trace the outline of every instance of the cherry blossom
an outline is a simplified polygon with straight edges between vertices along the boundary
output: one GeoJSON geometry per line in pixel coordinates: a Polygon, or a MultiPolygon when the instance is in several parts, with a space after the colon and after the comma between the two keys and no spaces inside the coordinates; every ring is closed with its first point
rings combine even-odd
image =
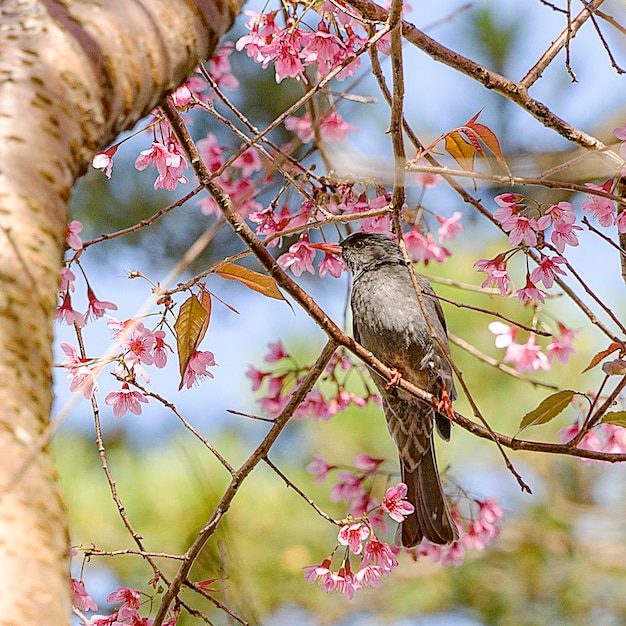
{"type": "Polygon", "coordinates": [[[336,467],[327,463],[323,456],[314,455],[314,460],[306,466],[306,471],[315,475],[314,483],[323,483],[326,479],[329,472],[336,467]]]}
{"type": "Polygon", "coordinates": [[[171,191],[175,189],[179,183],[185,184],[189,181],[182,173],[183,169],[188,167],[186,160],[177,143],[174,139],[170,139],[166,145],[157,141],[153,141],[151,148],[147,150],[142,151],[135,161],[135,166],[137,170],[141,171],[149,167],[156,167],[159,174],[154,184],[154,189],[162,188],[171,191]]]}
{"type": "Polygon", "coordinates": [[[72,602],[73,606],[82,611],[94,611],[98,609],[97,605],[86,591],[83,582],[73,578],[71,579],[72,597],[72,602]]]}
{"type": "Polygon", "coordinates": [[[579,331],[570,329],[560,323],[557,323],[559,334],[559,336],[553,336],[553,338],[546,348],[546,349],[550,363],[555,358],[565,365],[568,362],[570,355],[574,353],[575,351],[572,346],[575,336],[579,331]]]}
{"type": "Polygon", "coordinates": [[[289,247],[289,252],[280,256],[277,260],[278,264],[284,269],[290,269],[295,276],[299,276],[305,271],[315,274],[315,270],[312,263],[316,253],[315,249],[310,248],[310,243],[308,234],[303,234],[298,242],[289,247]]]}
{"type": "Polygon", "coordinates": [[[61,304],[57,310],[56,319],[64,322],[69,325],[73,325],[75,323],[81,327],[85,325],[85,320],[84,316],[73,308],[71,300],[70,291],[66,291],[61,304]]]}
{"type": "Polygon", "coordinates": [[[141,414],[142,410],[141,403],[148,403],[148,399],[138,390],[131,391],[127,383],[123,383],[120,391],[114,391],[109,393],[105,398],[105,403],[112,406],[115,418],[121,418],[129,411],[136,415],[141,414]]]}
{"type": "Polygon", "coordinates": [[[539,369],[550,370],[550,364],[546,355],[541,351],[541,347],[536,344],[535,334],[530,334],[526,344],[520,344],[513,342],[508,346],[504,361],[514,363],[516,369],[521,372],[530,371],[535,371],[539,369]]]}
{"type": "Polygon", "coordinates": [[[480,287],[484,288],[493,286],[500,290],[500,295],[505,295],[511,284],[511,280],[508,273],[506,256],[503,252],[492,259],[482,259],[476,262],[473,266],[478,268],[478,271],[487,273],[487,277],[480,287]]]}
{"type": "MultiPolygon", "coordinates": [[[[613,225],[615,218],[615,214],[616,210],[614,202],[607,198],[594,195],[580,205],[583,212],[591,214],[599,222],[601,226],[607,227],[613,225]]],[[[598,191],[610,191],[612,179],[603,184],[605,185],[599,186],[588,182],[585,186],[598,191]]]]}
{"type": "Polygon", "coordinates": [[[456,211],[450,218],[445,218],[439,215],[436,216],[440,224],[438,231],[438,237],[441,242],[447,239],[455,239],[456,234],[463,231],[463,225],[458,222],[462,216],[461,212],[456,211]]]}
{"type": "Polygon", "coordinates": [[[355,554],[360,554],[363,548],[363,541],[366,540],[370,533],[369,529],[365,524],[359,523],[351,523],[353,524],[343,525],[339,532],[338,537],[339,543],[348,547],[351,552],[355,554]]]}
{"type": "Polygon", "coordinates": [[[385,496],[381,504],[381,509],[387,513],[393,519],[398,522],[404,521],[405,517],[413,513],[415,509],[413,505],[405,499],[407,494],[407,485],[401,482],[394,487],[387,489],[385,496]]]}
{"type": "Polygon", "coordinates": [[[525,303],[535,304],[538,302],[544,303],[545,301],[544,296],[550,295],[548,293],[538,288],[533,282],[529,274],[527,274],[525,286],[515,291],[513,295],[517,296],[520,302],[525,303]]]}
{"type": "Polygon", "coordinates": [[[557,266],[560,264],[564,264],[568,261],[563,257],[557,255],[550,257],[542,254],[541,258],[540,265],[531,271],[529,279],[533,283],[542,282],[547,289],[551,288],[554,282],[555,275],[558,274],[565,276],[566,272],[557,266]]]}
{"type": "Polygon", "coordinates": [[[269,350],[268,354],[265,355],[264,360],[269,363],[273,363],[286,358],[289,356],[283,344],[282,339],[275,342],[271,342],[268,344],[269,350]]]}
{"type": "Polygon", "coordinates": [[[107,178],[111,178],[113,162],[113,157],[118,149],[119,145],[114,145],[105,151],[95,154],[92,160],[92,168],[104,171],[107,178]]]}
{"type": "Polygon", "coordinates": [[[206,351],[196,351],[190,359],[184,374],[184,384],[188,389],[204,377],[214,378],[214,375],[206,368],[210,367],[217,366],[212,352],[206,351]]]}
{"type": "Polygon", "coordinates": [[[102,317],[105,313],[107,309],[115,310],[119,307],[113,303],[106,301],[102,301],[98,300],[90,286],[88,286],[88,309],[84,317],[86,320],[92,317],[97,318],[102,317]]]}
{"type": "Polygon", "coordinates": [[[379,567],[382,573],[389,574],[393,568],[398,566],[398,561],[396,556],[387,543],[382,542],[373,534],[369,541],[365,544],[363,552],[363,558],[360,566],[364,567],[370,565],[375,565],[379,567]]]}
{"type": "Polygon", "coordinates": [[[83,225],[81,222],[74,220],[68,225],[66,238],[67,244],[70,248],[78,251],[83,248],[83,244],[79,234],[83,229],[83,225]]]}

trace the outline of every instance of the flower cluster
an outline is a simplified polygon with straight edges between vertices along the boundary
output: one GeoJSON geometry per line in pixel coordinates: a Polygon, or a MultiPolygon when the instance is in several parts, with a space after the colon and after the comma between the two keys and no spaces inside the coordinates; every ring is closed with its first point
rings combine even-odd
{"type": "MultiPolygon", "coordinates": [[[[406,500],[407,488],[404,482],[388,488],[380,501],[372,496],[375,477],[384,477],[388,482],[390,474],[380,470],[385,459],[379,459],[363,454],[354,458],[352,470],[343,469],[336,465],[329,464],[323,457],[316,455],[306,470],[315,475],[315,482],[321,483],[326,480],[331,472],[337,470],[337,479],[331,490],[331,500],[335,502],[344,501],[348,506],[348,521],[340,529],[337,547],[322,563],[306,567],[305,579],[309,581],[319,581],[322,588],[327,591],[337,591],[351,598],[358,589],[367,586],[380,586],[381,576],[389,574],[398,563],[397,556],[402,550],[385,543],[378,538],[387,532],[386,516],[400,523],[415,510],[413,505],[406,500]],[[333,557],[340,546],[346,547],[339,570],[334,571],[331,567],[333,557]],[[350,561],[350,555],[358,555],[361,559],[359,570],[353,573],[350,561]]],[[[491,499],[473,499],[469,501],[471,510],[466,519],[461,519],[456,504],[451,510],[459,532],[459,539],[450,545],[440,546],[423,540],[419,546],[407,552],[415,558],[424,557],[444,565],[460,565],[467,550],[484,550],[487,544],[499,536],[504,509],[491,499]]]]}
{"type": "MultiPolygon", "coordinates": [[[[245,375],[252,381],[252,390],[257,391],[264,385],[265,393],[259,400],[260,405],[265,413],[275,419],[290,400],[294,389],[298,387],[301,381],[308,371],[308,366],[300,366],[284,347],[281,340],[269,344],[269,352],[264,359],[267,363],[276,364],[274,369],[263,371],[250,365],[245,375]]],[[[299,418],[311,417],[317,421],[327,421],[334,415],[352,405],[363,407],[371,400],[376,400],[376,395],[367,389],[363,397],[345,389],[344,382],[347,373],[354,369],[354,365],[338,352],[328,366],[320,381],[331,385],[335,393],[327,399],[317,388],[312,389],[293,416],[299,418]]]]}
{"type": "MultiPolygon", "coordinates": [[[[322,563],[305,567],[305,581],[318,581],[323,590],[339,592],[351,599],[357,590],[369,586],[380,587],[382,576],[388,576],[398,564],[396,556],[398,550],[381,541],[374,533],[371,517],[364,515],[361,520],[355,520],[351,515],[342,526],[338,534],[338,543],[332,553],[322,563]],[[345,547],[340,567],[335,572],[331,569],[333,558],[341,546],[345,547]],[[360,557],[359,571],[353,572],[350,559],[351,554],[360,557]]],[[[400,523],[415,509],[405,499],[407,488],[403,482],[393,487],[388,489],[378,511],[373,511],[371,515],[385,513],[400,523]]]]}
{"type": "MultiPolygon", "coordinates": [[[[139,612],[141,604],[141,593],[137,590],[125,587],[119,587],[115,590],[107,595],[106,601],[110,603],[121,603],[119,607],[110,616],[100,615],[94,615],[86,622],[86,626],[151,626],[153,620],[147,617],[142,617],[139,612]]],[[[177,621],[174,616],[170,616],[164,623],[164,626],[175,626],[177,621]]],[[[98,610],[94,602],[93,605],[89,610],[98,610]]],[[[74,601],[74,606],[80,607],[74,601]]]]}
{"type": "MultiPolygon", "coordinates": [[[[74,309],[72,302],[72,295],[75,291],[76,276],[70,268],[71,263],[62,267],[60,273],[59,295],[61,301],[57,309],[56,319],[70,325],[76,324],[80,327],[85,326],[90,319],[96,319],[105,315],[107,309],[117,310],[117,306],[111,302],[99,300],[87,281],[87,289],[88,307],[84,314],[74,309]]],[[[68,247],[76,252],[75,261],[81,252],[83,244],[79,234],[84,226],[78,221],[72,221],[68,226],[66,240],[68,247]]]]}
{"type": "Polygon", "coordinates": [[[459,520],[458,510],[454,506],[451,512],[459,532],[459,538],[450,545],[436,545],[424,540],[414,550],[416,559],[423,556],[444,566],[460,566],[467,551],[472,549],[481,551],[485,549],[486,545],[498,537],[500,533],[500,526],[505,510],[497,504],[497,500],[492,499],[478,500],[472,500],[474,513],[463,523],[459,520]]]}
{"type": "Polygon", "coordinates": [[[570,356],[574,351],[572,344],[578,331],[570,329],[558,322],[558,333],[552,336],[552,340],[546,347],[547,354],[543,352],[541,347],[536,342],[536,335],[531,332],[525,343],[519,343],[516,338],[520,329],[500,322],[491,322],[487,328],[496,336],[495,345],[499,348],[506,348],[504,363],[512,363],[516,370],[520,372],[535,371],[539,369],[549,370],[551,363],[555,358],[564,364],[568,362],[570,356]]]}
{"type": "MultiPolygon", "coordinates": [[[[626,428],[612,424],[607,423],[603,423],[585,433],[578,444],[579,448],[587,450],[612,454],[619,453],[623,454],[626,453],[626,428]]],[[[570,441],[580,434],[580,426],[578,422],[575,423],[560,430],[558,434],[561,440],[565,443],[570,441]]],[[[587,459],[579,459],[586,464],[592,461],[587,459]]]]}
{"type": "MultiPolygon", "coordinates": [[[[237,51],[245,50],[249,57],[266,68],[273,62],[277,84],[287,77],[299,80],[305,79],[305,68],[310,67],[316,68],[319,75],[326,76],[334,68],[346,62],[346,66],[336,76],[338,80],[354,75],[360,64],[358,57],[348,61],[366,40],[355,33],[356,22],[344,12],[337,11],[338,19],[326,19],[322,8],[322,19],[318,19],[316,26],[301,28],[304,24],[301,18],[289,15],[284,26],[279,25],[277,18],[283,11],[272,11],[264,14],[250,11],[246,12],[249,17],[246,26],[250,32],[239,39],[236,44],[237,51]]],[[[289,4],[287,11],[293,6],[289,4]]]]}

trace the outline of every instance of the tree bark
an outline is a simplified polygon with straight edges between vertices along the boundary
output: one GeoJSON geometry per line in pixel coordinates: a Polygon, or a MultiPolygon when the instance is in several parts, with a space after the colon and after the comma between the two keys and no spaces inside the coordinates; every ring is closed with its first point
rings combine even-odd
{"type": "Polygon", "coordinates": [[[64,251],[70,192],[75,181],[86,169],[95,153],[149,112],[190,74],[198,62],[208,58],[240,9],[242,0],[103,0],[99,1],[2,0],[0,7],[0,599],[3,625],[69,624],[70,602],[67,525],[51,456],[45,441],[52,403],[52,343],[59,273],[64,251]]]}

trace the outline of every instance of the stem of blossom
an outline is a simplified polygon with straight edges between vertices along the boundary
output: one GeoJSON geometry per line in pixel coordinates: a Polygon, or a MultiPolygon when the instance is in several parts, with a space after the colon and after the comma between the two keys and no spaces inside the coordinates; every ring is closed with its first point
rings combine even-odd
{"type": "MultiPolygon", "coordinates": [[[[552,454],[557,454],[599,461],[604,461],[612,463],[626,462],[626,453],[609,453],[579,448],[572,448],[569,442],[561,444],[523,440],[507,436],[499,433],[495,433],[496,438],[502,446],[513,450],[537,452],[552,454]]],[[[473,421],[455,412],[455,422],[469,432],[482,438],[492,440],[493,437],[489,430],[485,428],[473,421]]]]}
{"type": "MultiPolygon", "coordinates": [[[[526,110],[541,123],[559,134],[568,140],[589,150],[599,151],[620,168],[624,160],[596,138],[572,126],[557,116],[542,103],[530,97],[525,87],[449,49],[426,35],[412,24],[403,21],[403,35],[406,40],[436,61],[440,62],[466,75],[505,97],[526,110]]],[[[360,12],[366,19],[386,23],[388,12],[370,0],[346,0],[346,4],[360,12]]]]}
{"type": "MultiPolygon", "coordinates": [[[[191,581],[185,581],[184,585],[197,593],[215,605],[219,609],[225,612],[230,618],[243,626],[248,626],[249,623],[232,612],[232,610],[225,604],[216,599],[214,595],[206,591],[199,585],[191,581]]],[[[186,604],[179,600],[180,604],[193,616],[205,621],[207,616],[193,609],[186,604]]]]}
{"type": "Polygon", "coordinates": [[[536,186],[553,189],[561,189],[606,198],[626,207],[626,198],[614,193],[607,192],[601,189],[597,190],[575,183],[546,179],[542,177],[528,177],[501,175],[486,172],[468,171],[439,166],[428,165],[421,165],[416,161],[407,161],[407,170],[411,172],[434,174],[446,176],[482,180],[508,185],[512,184],[528,186],[536,186]]]}
{"type": "Polygon", "coordinates": [[[177,596],[181,587],[187,580],[192,567],[207,542],[215,532],[221,520],[227,512],[241,484],[258,464],[264,459],[275,442],[292,417],[294,412],[306,397],[319,377],[323,374],[337,347],[336,343],[331,340],[324,347],[315,363],[310,369],[298,388],[294,392],[292,397],[281,413],[276,419],[267,435],[256,449],[236,472],[206,524],[199,532],[185,554],[185,559],[164,594],[155,617],[153,626],[162,626],[168,609],[177,596]]]}
{"type": "Polygon", "coordinates": [[[322,518],[331,523],[337,525],[342,525],[341,520],[335,520],[318,507],[313,500],[312,500],[298,487],[266,456],[263,460],[286,484],[287,486],[291,488],[311,506],[322,518]]]}

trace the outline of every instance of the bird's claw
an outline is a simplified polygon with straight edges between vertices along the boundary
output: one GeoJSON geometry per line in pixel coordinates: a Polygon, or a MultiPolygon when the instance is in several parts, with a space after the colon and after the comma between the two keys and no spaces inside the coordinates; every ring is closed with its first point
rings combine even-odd
{"type": "Polygon", "coordinates": [[[402,374],[395,368],[390,368],[390,379],[387,383],[385,387],[387,390],[393,387],[397,387],[397,386],[402,378],[402,374]]]}
{"type": "Polygon", "coordinates": [[[452,402],[448,393],[446,389],[442,385],[441,394],[441,398],[438,404],[437,409],[440,413],[445,413],[452,422],[454,418],[454,411],[452,406],[452,402]]]}

